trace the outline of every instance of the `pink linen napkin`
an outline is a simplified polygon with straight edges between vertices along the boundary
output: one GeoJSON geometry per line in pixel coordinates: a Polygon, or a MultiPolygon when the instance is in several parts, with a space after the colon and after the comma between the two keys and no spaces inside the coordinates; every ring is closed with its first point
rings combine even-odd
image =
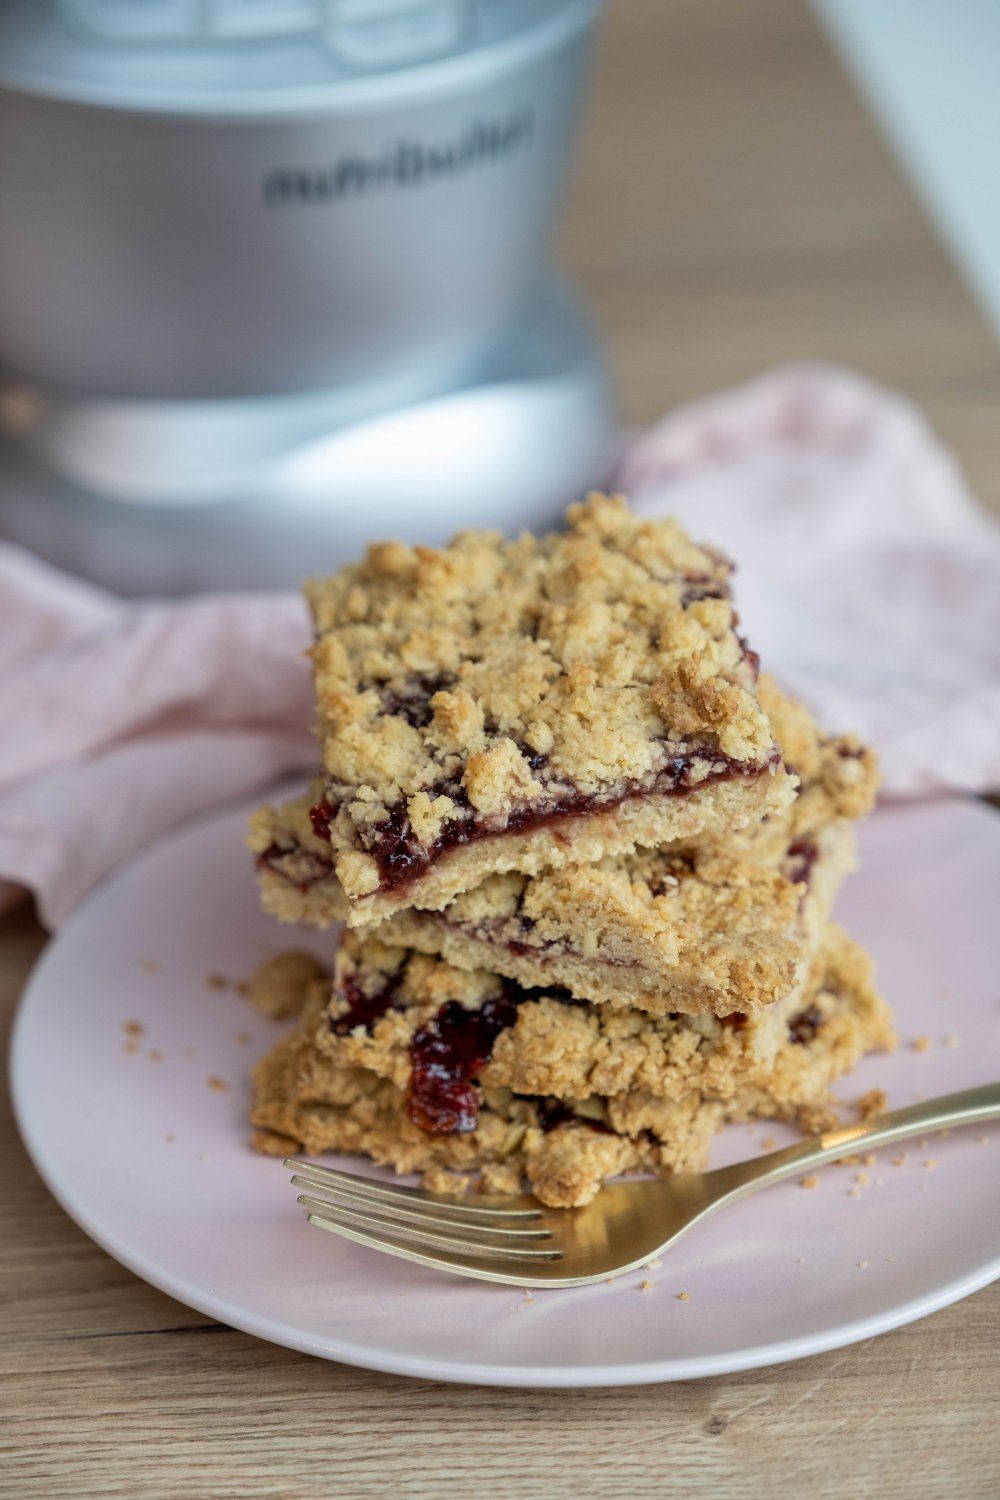
{"type": "MultiPolygon", "coordinates": [[[[677,514],[694,536],[707,538],[738,557],[737,595],[747,633],[769,669],[833,728],[853,728],[879,748],[888,792],[897,795],[1000,789],[1000,527],[974,505],[952,460],[908,403],[846,372],[817,366],[779,370],[740,389],[680,409],[629,445],[618,479],[641,511],[677,514]]],[[[108,870],[184,819],[314,763],[305,610],[297,597],[279,594],[231,594],[170,603],[127,603],[57,572],[15,547],[0,545],[0,880],[34,891],[43,921],[57,927],[108,870]]]]}

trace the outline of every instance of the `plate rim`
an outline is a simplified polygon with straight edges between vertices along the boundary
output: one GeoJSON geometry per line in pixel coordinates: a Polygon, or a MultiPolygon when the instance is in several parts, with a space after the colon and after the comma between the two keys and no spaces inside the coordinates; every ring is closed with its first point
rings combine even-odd
{"type": "MultiPolygon", "coordinates": [[[[62,939],[84,921],[107,892],[169,846],[251,804],[244,798],[233,798],[157,838],[98,883],[51,939],[31,970],[16,1007],[9,1047],[8,1073],[13,1115],[30,1161],[57,1203],[88,1237],[132,1273],[183,1305],[251,1336],[316,1357],[382,1373],[443,1382],[523,1389],[581,1389],[667,1383],[731,1374],[794,1361],[849,1346],[916,1321],[979,1291],[1000,1277],[1000,1254],[973,1271],[942,1284],[933,1291],[819,1334],[805,1334],[710,1355],[612,1365],[517,1366],[405,1355],[327,1335],[310,1338],[293,1326],[251,1312],[221,1295],[204,1293],[158,1261],[133,1250],[121,1235],[104,1228],[78,1199],[33,1134],[30,1106],[25,1107],[23,1050],[30,1004],[62,939]]],[[[1000,811],[976,797],[957,795],[884,805],[879,812],[892,815],[936,804],[953,804],[993,822],[1000,833],[1000,811]]]]}

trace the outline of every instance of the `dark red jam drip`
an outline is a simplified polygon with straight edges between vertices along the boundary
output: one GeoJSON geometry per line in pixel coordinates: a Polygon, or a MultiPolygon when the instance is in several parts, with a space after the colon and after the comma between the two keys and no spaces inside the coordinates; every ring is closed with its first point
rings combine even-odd
{"type": "Polygon", "coordinates": [[[352,978],[348,978],[341,988],[338,997],[348,1003],[348,1009],[343,1015],[330,1019],[330,1028],[336,1035],[346,1035],[360,1025],[370,1032],[372,1026],[392,1005],[398,986],[398,981],[394,978],[382,988],[371,995],[366,995],[352,978]]]}
{"type": "Polygon", "coordinates": [[[823,1023],[823,1017],[821,1011],[813,1005],[808,1007],[790,1020],[788,1028],[791,1042],[800,1045],[805,1045],[813,1040],[823,1023]]]}
{"type": "Polygon", "coordinates": [[[452,686],[454,678],[439,677],[433,678],[418,677],[401,690],[386,690],[382,697],[382,709],[384,713],[401,718],[412,727],[419,729],[427,727],[433,716],[433,709],[430,700],[437,692],[452,686]]]}
{"type": "Polygon", "coordinates": [[[805,838],[794,841],[788,848],[785,865],[785,872],[788,880],[795,884],[803,883],[808,886],[819,854],[818,848],[814,841],[805,838]]]}
{"type": "Polygon", "coordinates": [[[313,831],[317,838],[329,842],[331,837],[330,830],[330,825],[336,814],[336,808],[327,801],[323,800],[310,808],[309,815],[313,831]]]}
{"type": "Polygon", "coordinates": [[[548,1096],[540,1096],[534,1101],[539,1125],[544,1133],[548,1133],[567,1121],[574,1118],[573,1111],[564,1100],[548,1096]]]}
{"type": "Polygon", "coordinates": [[[428,1026],[416,1032],[409,1047],[412,1068],[408,1104],[409,1118],[426,1133],[440,1135],[472,1132],[478,1123],[479,1097],[474,1079],[490,1057],[497,1036],[516,1019],[518,998],[528,998],[511,985],[500,996],[486,1001],[479,1010],[469,1010],[456,1001],[447,1002],[428,1026]]]}
{"type": "MultiPolygon", "coordinates": [[[[704,750],[672,756],[649,785],[628,784],[617,796],[601,797],[570,793],[540,808],[529,804],[513,810],[502,830],[481,822],[467,804],[446,826],[440,836],[429,845],[423,845],[413,836],[405,806],[401,803],[392,809],[366,848],[378,866],[382,890],[402,890],[414,882],[433,861],[452,850],[490,836],[538,830],[567,818],[585,816],[652,795],[678,795],[690,789],[688,778],[695,760],[709,759],[711,765],[706,775],[697,784],[698,788],[717,782],[762,774],[779,759],[777,751],[766,764],[750,766],[719,753],[704,750]]],[[[447,787],[448,795],[461,806],[464,795],[459,787],[447,787]]]]}

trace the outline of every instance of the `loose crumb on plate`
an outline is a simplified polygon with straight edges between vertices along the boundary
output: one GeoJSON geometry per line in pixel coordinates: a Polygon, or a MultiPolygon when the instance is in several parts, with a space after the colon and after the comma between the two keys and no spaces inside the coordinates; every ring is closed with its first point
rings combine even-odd
{"type": "Polygon", "coordinates": [[[857,1264],[859,1269],[864,1269],[868,1268],[869,1264],[868,1260],[865,1259],[858,1262],[857,1264]]]}
{"type": "Polygon", "coordinates": [[[944,1039],[944,1045],[950,1049],[956,1049],[959,1045],[959,1037],[954,1034],[949,1034],[944,1039]]]}
{"type": "Polygon", "coordinates": [[[691,1300],[689,1292],[682,1291],[677,1294],[677,1299],[683,1302],[687,1302],[691,1300]]]}
{"type": "Polygon", "coordinates": [[[644,1279],[640,1285],[640,1290],[643,1292],[651,1292],[654,1288],[654,1282],[649,1279],[644,1279]]]}
{"type": "Polygon", "coordinates": [[[226,1092],[230,1091],[231,1085],[225,1080],[215,1075],[210,1075],[207,1080],[207,1087],[213,1091],[226,1092]]]}
{"type": "Polygon", "coordinates": [[[159,1062],[163,1061],[164,1054],[158,1049],[150,1049],[147,1055],[150,1062],[159,1062]]]}
{"type": "Polygon", "coordinates": [[[925,1035],[921,1035],[913,1040],[911,1045],[913,1050],[919,1053],[924,1053],[930,1050],[932,1043],[931,1038],[925,1035]]]}
{"type": "Polygon", "coordinates": [[[127,1020],[122,1023],[123,1029],[127,1036],[132,1037],[139,1037],[144,1035],[146,1029],[144,1024],[136,1020],[127,1020]]]}
{"type": "Polygon", "coordinates": [[[168,1133],[164,1135],[164,1141],[167,1143],[174,1143],[176,1138],[174,1134],[168,1133]]]}
{"type": "Polygon", "coordinates": [[[800,1186],[805,1189],[813,1189],[818,1186],[819,1178],[814,1174],[809,1174],[800,1179],[800,1186]]]}
{"type": "Polygon", "coordinates": [[[159,972],[160,965],[157,960],[150,958],[143,958],[139,960],[139,967],[142,972],[148,974],[153,974],[159,972]]]}
{"type": "Polygon", "coordinates": [[[230,987],[228,979],[222,974],[216,971],[206,973],[205,980],[206,987],[214,991],[225,991],[230,987]]]}
{"type": "Polygon", "coordinates": [[[929,1158],[923,1162],[924,1170],[935,1170],[937,1166],[937,1162],[935,1158],[929,1158]]]}
{"type": "Polygon", "coordinates": [[[284,950],[263,961],[254,972],[249,983],[248,997],[252,1006],[260,1013],[274,1020],[290,1019],[299,1015],[307,1001],[312,986],[324,980],[327,975],[326,969],[312,954],[301,950],[284,950]]]}
{"type": "Polygon", "coordinates": [[[856,1102],[857,1113],[861,1119],[866,1121],[877,1117],[884,1112],[888,1101],[887,1093],[883,1090],[875,1088],[868,1091],[859,1098],[856,1102]]]}

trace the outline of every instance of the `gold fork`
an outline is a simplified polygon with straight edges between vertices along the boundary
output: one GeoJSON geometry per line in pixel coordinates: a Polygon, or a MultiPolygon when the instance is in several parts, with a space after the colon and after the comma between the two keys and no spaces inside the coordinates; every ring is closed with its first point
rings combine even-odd
{"type": "Polygon", "coordinates": [[[490,1281],[528,1287],[580,1286],[634,1269],[670,1248],[685,1232],[723,1206],[760,1189],[855,1152],[950,1127],[1000,1118],[1000,1082],[926,1101],[885,1115],[872,1122],[843,1127],[750,1160],[701,1174],[618,1182],[605,1187],[590,1204],[578,1209],[549,1209],[530,1196],[458,1200],[289,1158],[284,1164],[295,1172],[291,1182],[308,1190],[297,1201],[307,1209],[309,1222],[344,1238],[436,1269],[490,1281]]]}

